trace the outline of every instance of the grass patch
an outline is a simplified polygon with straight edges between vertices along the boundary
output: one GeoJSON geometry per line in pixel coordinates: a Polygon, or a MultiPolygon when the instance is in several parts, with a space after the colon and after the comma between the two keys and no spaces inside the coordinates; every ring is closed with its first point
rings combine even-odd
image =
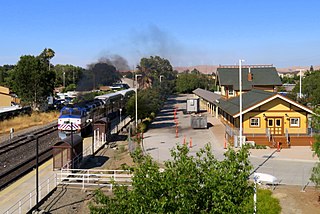
{"type": "Polygon", "coordinates": [[[254,145],[248,144],[250,149],[267,149],[267,146],[263,145],[254,145]]]}
{"type": "Polygon", "coordinates": [[[8,120],[2,121],[0,123],[0,134],[5,134],[10,132],[10,128],[14,128],[15,131],[21,130],[27,128],[34,126],[47,124],[57,120],[59,116],[59,112],[57,111],[51,111],[53,112],[49,112],[41,113],[35,112],[30,115],[31,116],[27,115],[18,116],[8,120]]]}
{"type": "MultiPolygon", "coordinates": [[[[272,195],[272,191],[265,189],[258,189],[257,194],[257,213],[262,214],[280,214],[281,212],[281,208],[279,199],[273,197],[272,195]]],[[[252,199],[247,204],[248,208],[250,211],[250,213],[253,213],[253,194],[251,198],[252,199]]]]}

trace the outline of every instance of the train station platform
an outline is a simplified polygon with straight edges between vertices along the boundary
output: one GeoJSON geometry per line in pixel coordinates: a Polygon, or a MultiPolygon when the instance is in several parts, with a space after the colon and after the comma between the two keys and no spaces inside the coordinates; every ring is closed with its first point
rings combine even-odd
{"type": "MultiPolygon", "coordinates": [[[[0,209],[1,213],[26,213],[35,205],[36,199],[36,171],[35,169],[1,191],[0,192],[0,209]]],[[[46,195],[56,186],[55,179],[55,173],[52,169],[52,158],[46,162],[39,167],[39,199],[46,195]]]]}
{"type": "MultiPolygon", "coordinates": [[[[21,178],[4,189],[0,191],[0,214],[5,213],[3,214],[19,213],[23,214],[34,208],[36,201],[36,171],[35,169],[21,178]]],[[[39,202],[47,196],[51,191],[55,190],[57,183],[57,176],[59,176],[60,171],[53,171],[53,159],[51,159],[39,166],[39,202]]],[[[115,134],[121,129],[129,123],[130,123],[131,119],[127,117],[119,123],[119,119],[112,122],[112,129],[111,133],[115,134]]],[[[88,137],[83,139],[83,155],[84,157],[92,155],[92,137],[88,137]]],[[[95,152],[101,148],[98,148],[105,144],[95,142],[95,152]]]]}

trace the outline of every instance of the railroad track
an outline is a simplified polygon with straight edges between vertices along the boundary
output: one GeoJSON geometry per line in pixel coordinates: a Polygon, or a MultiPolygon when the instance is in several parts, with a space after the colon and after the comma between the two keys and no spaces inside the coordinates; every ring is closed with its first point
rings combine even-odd
{"type": "Polygon", "coordinates": [[[50,125],[22,135],[16,137],[10,142],[4,142],[0,144],[0,189],[15,181],[19,178],[32,170],[36,165],[36,142],[35,144],[36,139],[28,138],[27,135],[33,135],[39,138],[39,165],[52,157],[52,142],[56,141],[58,136],[56,132],[57,132],[57,123],[50,125]]]}
{"type": "MultiPolygon", "coordinates": [[[[0,146],[0,155],[4,154],[19,147],[20,147],[32,142],[35,139],[30,139],[28,138],[28,134],[20,136],[19,137],[15,139],[10,142],[10,141],[5,142],[7,143],[1,143],[0,146]]],[[[57,124],[54,124],[36,131],[31,133],[28,133],[34,135],[40,138],[57,130],[57,124]]]]}

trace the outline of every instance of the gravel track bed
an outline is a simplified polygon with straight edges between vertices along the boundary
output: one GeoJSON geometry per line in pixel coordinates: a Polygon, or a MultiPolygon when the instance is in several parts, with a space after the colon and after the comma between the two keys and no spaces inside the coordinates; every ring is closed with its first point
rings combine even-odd
{"type": "MultiPolygon", "coordinates": [[[[14,168],[18,165],[25,162],[27,160],[36,155],[36,140],[33,140],[28,143],[18,147],[13,150],[11,150],[6,153],[0,155],[0,170],[1,174],[3,174],[14,168]]],[[[39,137],[39,154],[44,151],[50,149],[59,139],[57,130],[43,136],[39,137]]],[[[46,128],[55,123],[51,123],[42,126],[38,126],[29,128],[15,133],[15,138],[13,139],[18,139],[19,137],[24,135],[31,134],[36,131],[46,128]]],[[[2,136],[0,143],[6,144],[9,143],[7,136],[2,136]]],[[[3,178],[0,183],[6,183],[10,176],[15,177],[17,175],[10,175],[8,178],[3,178]]],[[[16,174],[19,172],[17,172],[12,174],[16,174]]],[[[30,168],[30,163],[29,166],[30,168]]]]}
{"type": "MultiPolygon", "coordinates": [[[[36,140],[34,140],[29,143],[23,146],[21,146],[4,154],[3,153],[0,157],[0,170],[1,172],[5,172],[14,167],[18,164],[23,162],[27,159],[33,156],[35,156],[36,152],[36,140]]],[[[47,135],[43,136],[39,138],[39,153],[46,150],[54,145],[54,143],[58,141],[59,139],[57,130],[47,135]]]]}

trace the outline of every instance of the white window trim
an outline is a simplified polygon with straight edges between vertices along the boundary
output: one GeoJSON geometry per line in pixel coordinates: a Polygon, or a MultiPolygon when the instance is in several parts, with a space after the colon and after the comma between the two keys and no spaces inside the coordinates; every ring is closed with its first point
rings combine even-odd
{"type": "Polygon", "coordinates": [[[249,120],[250,124],[250,127],[260,127],[260,118],[256,117],[254,118],[250,118],[250,122],[249,120]],[[252,120],[257,120],[258,125],[257,123],[257,125],[252,125],[252,120]]]}
{"type": "Polygon", "coordinates": [[[230,90],[229,88],[228,93],[228,95],[233,96],[234,96],[234,90],[230,90]]]}
{"type": "Polygon", "coordinates": [[[290,118],[290,126],[293,127],[300,127],[300,118],[296,117],[294,117],[292,118],[290,118]],[[297,123],[292,123],[292,121],[293,119],[297,119],[297,123]]]}

